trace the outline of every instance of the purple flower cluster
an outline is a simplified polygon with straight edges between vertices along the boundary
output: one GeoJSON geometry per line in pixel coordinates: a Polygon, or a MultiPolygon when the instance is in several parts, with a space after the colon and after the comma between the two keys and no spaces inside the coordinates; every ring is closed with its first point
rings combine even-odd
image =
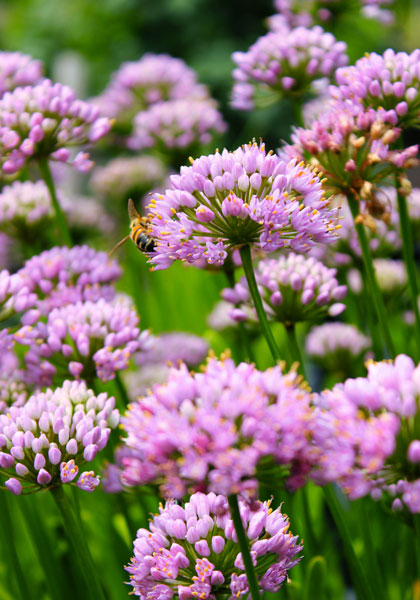
{"type": "Polygon", "coordinates": [[[0,100],[0,159],[1,169],[4,174],[18,173],[31,159],[43,159],[47,158],[71,164],[78,170],[84,172],[90,169],[93,164],[90,160],[88,154],[80,151],[72,159],[70,147],[96,142],[110,130],[110,121],[106,118],[100,118],[98,109],[76,98],[75,93],[68,87],[46,79],[37,85],[17,88],[11,92],[6,92],[0,100]]]}
{"type": "Polygon", "coordinates": [[[164,180],[166,174],[163,163],[157,158],[150,156],[138,156],[119,158],[110,161],[103,167],[98,167],[94,169],[91,181],[91,186],[94,193],[106,198],[117,200],[126,199],[133,195],[142,195],[164,180]]]}
{"type": "Polygon", "coordinates": [[[393,150],[392,145],[400,138],[401,130],[387,121],[387,115],[371,108],[365,109],[359,102],[341,101],[329,105],[327,110],[306,129],[298,128],[292,136],[294,146],[284,148],[285,156],[300,156],[309,155],[321,173],[325,174],[327,189],[332,193],[353,193],[369,208],[376,209],[374,192],[377,185],[383,185],[387,178],[398,169],[405,169],[412,165],[419,149],[416,145],[400,150],[393,150]]]}
{"type": "MultiPolygon", "coordinates": [[[[133,588],[133,594],[144,600],[169,600],[174,597],[184,600],[196,598],[209,599],[228,596],[232,600],[249,594],[248,582],[240,549],[233,523],[229,513],[227,498],[223,495],[194,493],[183,506],[169,500],[150,523],[149,529],[139,529],[134,544],[134,555],[126,569],[130,574],[130,584],[133,588]]],[[[250,505],[239,499],[240,512],[255,567],[255,571],[261,591],[277,592],[288,576],[288,571],[299,562],[302,545],[289,531],[289,519],[278,509],[273,511],[269,502],[254,502],[250,505]]]]}
{"type": "Polygon", "coordinates": [[[100,107],[101,114],[116,119],[118,126],[124,125],[129,126],[135,114],[156,103],[187,98],[202,98],[207,96],[207,89],[198,83],[195,72],[185,64],[183,60],[163,54],[156,54],[148,53],[136,61],[126,62],[122,64],[117,72],[113,74],[110,83],[101,96],[92,101],[100,107]]]}
{"type": "Polygon", "coordinates": [[[340,0],[275,0],[275,7],[279,14],[276,14],[269,18],[269,27],[273,30],[278,30],[281,26],[296,27],[301,26],[308,27],[317,22],[326,22],[331,21],[347,11],[359,8],[365,17],[375,19],[384,24],[389,24],[393,22],[393,13],[385,7],[392,4],[394,0],[361,0],[358,2],[348,2],[340,0]]]}
{"type": "Polygon", "coordinates": [[[153,198],[149,207],[151,215],[151,233],[157,242],[151,260],[157,269],[167,268],[177,259],[192,263],[204,258],[210,263],[221,267],[233,248],[246,244],[251,244],[268,252],[287,246],[299,251],[307,251],[316,242],[330,243],[335,239],[337,208],[331,208],[325,197],[321,181],[304,163],[294,160],[286,162],[270,152],[266,152],[264,144],[249,143],[232,152],[225,150],[193,160],[191,166],[181,168],[180,174],[171,176],[172,189],[167,190],[165,194],[153,198]]]}
{"type": "Polygon", "coordinates": [[[313,358],[325,368],[330,371],[348,372],[356,364],[361,362],[371,345],[370,339],[364,335],[353,325],[337,322],[326,323],[312,329],[307,336],[305,345],[306,353],[313,358]]]}
{"type": "Polygon", "coordinates": [[[9,186],[5,186],[0,193],[0,229],[9,235],[16,237],[21,237],[22,233],[32,227],[43,225],[52,220],[54,214],[52,208],[51,201],[46,184],[42,181],[33,182],[29,181],[22,182],[16,181],[9,186]]]}
{"type": "Polygon", "coordinates": [[[416,367],[411,358],[400,354],[394,361],[371,362],[368,367],[368,374],[366,378],[349,379],[335,386],[333,390],[324,392],[316,399],[317,411],[314,439],[321,453],[318,468],[313,475],[318,482],[323,484],[332,481],[338,482],[352,499],[369,494],[377,500],[383,496],[390,499],[395,509],[402,509],[402,502],[412,513],[420,512],[420,480],[418,476],[420,459],[418,432],[414,425],[418,418],[420,390],[420,366],[416,367]]]}
{"type": "Polygon", "coordinates": [[[312,423],[308,392],[299,387],[296,373],[283,374],[278,366],[261,373],[253,365],[242,363],[236,367],[231,359],[220,361],[211,358],[204,373],[190,374],[185,366],[171,370],[166,385],[156,385],[148,395],[129,405],[128,412],[122,420],[122,426],[127,435],[124,441],[133,454],[122,458],[122,483],[127,486],[143,485],[152,482],[160,483],[162,496],[180,498],[190,489],[207,490],[225,494],[238,493],[252,497],[257,494],[258,479],[263,480],[265,469],[273,469],[273,462],[282,466],[280,477],[285,477],[289,486],[295,489],[303,484],[312,459],[312,450],[308,440],[312,423]]]}
{"type": "Polygon", "coordinates": [[[33,59],[31,56],[23,54],[19,52],[0,52],[0,98],[6,91],[11,91],[18,87],[37,84],[41,81],[43,73],[43,67],[41,61],[33,59]]]}
{"type": "Polygon", "coordinates": [[[330,87],[331,96],[340,100],[359,100],[367,108],[374,108],[388,123],[400,127],[420,126],[420,52],[419,48],[409,54],[388,49],[381,55],[374,53],[368,54],[357,61],[355,65],[336,70],[336,77],[338,87],[330,87]]]}
{"type": "MultiPolygon", "coordinates": [[[[119,412],[114,408],[115,402],[114,398],[108,398],[106,392],[95,396],[84,383],[66,381],[61,388],[34,394],[22,407],[12,406],[7,414],[0,415],[0,475],[9,477],[5,483],[6,487],[15,494],[53,488],[58,485],[72,482],[77,477],[80,467],[93,460],[98,452],[106,446],[111,430],[117,426],[119,421],[119,412]]],[[[81,473],[76,485],[85,491],[92,491],[99,483],[99,478],[91,471],[81,473]]]]}
{"type": "Polygon", "coordinates": [[[140,352],[136,357],[137,364],[141,366],[153,364],[164,364],[171,363],[175,365],[181,362],[185,363],[188,367],[194,367],[201,363],[207,355],[209,350],[209,344],[205,339],[194,334],[181,332],[173,332],[154,336],[145,352],[140,352]]]}
{"type": "MultiPolygon", "coordinates": [[[[49,240],[50,229],[54,227],[54,219],[55,215],[48,189],[43,181],[34,182],[28,181],[22,182],[16,181],[10,185],[3,188],[0,194],[0,229],[10,236],[18,239],[24,244],[32,244],[34,237],[39,241],[49,240]]],[[[69,197],[63,194],[58,190],[57,195],[63,210],[66,214],[70,226],[80,229],[95,228],[101,231],[109,232],[113,225],[102,205],[92,198],[69,197]]]]}
{"type": "MultiPolygon", "coordinates": [[[[8,412],[10,405],[22,406],[26,401],[29,395],[28,388],[24,382],[24,374],[19,367],[19,360],[12,350],[7,348],[7,342],[3,339],[1,343],[0,366],[0,414],[8,412]]],[[[11,339],[10,347],[13,342],[11,339]]]]}
{"type": "Polygon", "coordinates": [[[311,90],[311,84],[316,80],[331,76],[337,68],[347,64],[346,46],[345,42],[337,42],[331,33],[326,33],[319,25],[309,29],[300,26],[294,29],[271,32],[260,38],[251,46],[247,52],[235,52],[232,57],[237,66],[233,73],[235,81],[232,94],[232,106],[242,110],[252,110],[258,103],[258,95],[264,96],[264,92],[274,92],[273,100],[277,101],[279,96],[302,96],[311,90]]]}
{"type": "Polygon", "coordinates": [[[128,142],[128,146],[135,151],[154,147],[166,149],[193,149],[197,146],[208,144],[216,133],[223,133],[226,129],[226,124],[217,108],[217,104],[213,99],[207,97],[203,98],[189,98],[152,104],[149,109],[139,112],[134,119],[134,131],[128,142]]]}
{"type": "MultiPolygon", "coordinates": [[[[389,298],[397,296],[403,291],[407,284],[407,272],[404,262],[401,260],[382,258],[374,258],[373,263],[376,277],[379,287],[385,298],[389,298]]],[[[356,269],[351,269],[348,273],[348,282],[350,287],[355,294],[360,293],[363,287],[363,283],[360,272],[356,269]]]]}
{"type": "Polygon", "coordinates": [[[48,315],[52,308],[80,301],[95,301],[102,297],[111,301],[115,294],[113,283],[121,276],[121,270],[115,260],[111,260],[105,252],[99,252],[85,245],[71,248],[65,247],[54,247],[30,258],[16,274],[10,275],[6,272],[0,273],[0,283],[4,277],[4,284],[0,286],[0,290],[5,288],[5,293],[0,295],[0,303],[6,299],[15,307],[15,312],[20,312],[32,306],[37,312],[31,311],[24,317],[23,324],[32,325],[42,315],[48,315]],[[21,287],[16,292],[14,288],[18,283],[21,287]],[[26,304],[21,307],[24,298],[26,304]]]}
{"type": "Polygon", "coordinates": [[[147,340],[148,332],[140,333],[138,326],[139,320],[136,312],[117,300],[111,303],[101,298],[95,302],[76,302],[55,308],[48,313],[46,322],[40,321],[34,326],[23,326],[15,335],[15,339],[21,344],[30,346],[25,355],[28,381],[41,386],[51,385],[52,381],[60,382],[70,376],[90,381],[98,376],[103,382],[114,378],[116,371],[127,368],[129,360],[134,353],[138,351],[147,340]]]}
{"type": "MultiPolygon", "coordinates": [[[[346,285],[340,285],[336,278],[337,271],[324,266],[321,262],[312,257],[291,253],[286,256],[282,255],[277,258],[261,260],[257,266],[255,275],[268,317],[286,324],[319,319],[328,315],[336,316],[345,310],[345,305],[341,301],[346,296],[347,290],[346,285]]],[[[247,320],[249,314],[241,308],[240,304],[252,302],[245,276],[232,288],[227,288],[222,291],[222,298],[238,307],[232,310],[231,315],[236,321],[247,320]]]]}

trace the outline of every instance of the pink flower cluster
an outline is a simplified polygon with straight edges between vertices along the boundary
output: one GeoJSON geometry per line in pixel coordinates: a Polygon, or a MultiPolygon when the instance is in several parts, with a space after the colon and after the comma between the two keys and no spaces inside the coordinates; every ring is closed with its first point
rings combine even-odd
{"type": "Polygon", "coordinates": [[[158,103],[153,104],[149,109],[139,112],[134,119],[134,131],[128,142],[128,146],[134,150],[156,147],[166,149],[189,149],[193,150],[194,146],[208,144],[214,135],[223,133],[226,129],[226,124],[217,108],[217,103],[211,98],[206,97],[202,98],[190,98],[158,103]]]}
{"type": "Polygon", "coordinates": [[[147,53],[136,61],[126,62],[121,65],[118,71],[113,74],[110,83],[101,96],[92,101],[100,107],[102,115],[110,117],[127,124],[139,111],[147,109],[150,105],[161,102],[186,98],[202,98],[207,96],[207,89],[198,83],[195,72],[185,64],[183,60],[168,55],[147,53]]]}
{"type": "Polygon", "coordinates": [[[388,497],[396,510],[405,505],[410,512],[420,513],[420,484],[418,467],[420,463],[420,439],[415,424],[418,418],[420,390],[420,365],[416,367],[411,358],[400,354],[394,361],[370,362],[366,378],[350,379],[319,395],[315,402],[317,407],[316,426],[314,432],[314,442],[320,450],[319,465],[313,475],[318,483],[338,482],[352,500],[370,493],[375,498],[388,497]]]}
{"type": "MultiPolygon", "coordinates": [[[[183,506],[169,500],[153,518],[148,529],[139,528],[134,545],[134,555],[126,569],[130,574],[130,583],[134,594],[144,600],[169,600],[174,597],[184,600],[199,598],[203,600],[227,596],[232,600],[250,594],[243,561],[233,523],[229,513],[227,498],[221,495],[194,493],[183,506]]],[[[289,521],[279,508],[273,511],[270,507],[270,502],[254,502],[250,505],[239,499],[241,517],[249,544],[259,586],[262,591],[277,592],[287,577],[288,570],[299,562],[302,545],[289,531],[289,521]]]]}
{"type": "Polygon", "coordinates": [[[141,349],[148,337],[147,330],[140,335],[139,319],[136,313],[124,303],[117,300],[111,303],[101,298],[95,302],[74,302],[52,310],[48,315],[46,323],[40,320],[35,326],[23,326],[15,335],[15,339],[21,344],[30,346],[25,355],[27,380],[40,386],[51,385],[53,381],[60,382],[70,375],[91,382],[96,376],[103,381],[113,379],[117,371],[127,368],[129,360],[134,353],[141,349]]]}
{"type": "Polygon", "coordinates": [[[19,52],[5,52],[0,52],[0,98],[7,91],[11,91],[18,87],[37,84],[42,80],[43,72],[43,67],[41,61],[33,59],[31,56],[23,54],[19,52]]]}
{"type": "Polygon", "coordinates": [[[278,100],[278,96],[302,96],[312,89],[310,84],[319,79],[331,76],[338,67],[347,64],[346,46],[345,42],[337,42],[332,34],[324,32],[320,25],[309,29],[300,26],[294,29],[270,32],[256,41],[247,52],[235,52],[232,57],[237,66],[233,73],[235,82],[232,94],[232,106],[242,110],[250,110],[258,104],[258,96],[266,91],[275,92],[274,100],[278,100]]]}
{"type": "MultiPolygon", "coordinates": [[[[114,398],[108,398],[106,393],[96,395],[82,382],[66,381],[61,388],[35,393],[22,407],[12,406],[7,414],[0,415],[0,474],[9,477],[4,485],[16,495],[50,488],[74,481],[82,465],[93,460],[98,452],[106,446],[111,430],[117,426],[119,421],[119,412],[114,408],[115,402],[114,398]]],[[[99,483],[99,478],[91,471],[81,473],[76,485],[85,491],[92,491],[99,483]]]]}
{"type": "Polygon", "coordinates": [[[72,158],[70,148],[88,143],[94,143],[108,133],[111,125],[109,119],[99,117],[99,110],[91,105],[77,99],[75,93],[68,87],[46,79],[37,85],[16,88],[13,92],[6,92],[0,100],[0,161],[1,169],[4,174],[18,173],[31,159],[51,159],[71,164],[78,170],[85,172],[93,166],[88,154],[81,151],[72,158]]]}
{"type": "Polygon", "coordinates": [[[324,191],[321,181],[304,163],[294,160],[286,162],[271,152],[266,152],[264,144],[249,143],[230,153],[226,150],[192,160],[191,166],[181,168],[180,174],[171,176],[172,189],[167,190],[165,194],[153,198],[149,206],[151,217],[151,233],[155,239],[155,249],[150,259],[157,269],[168,268],[177,259],[193,263],[204,258],[210,264],[221,266],[234,248],[248,243],[269,252],[285,247],[306,252],[316,242],[330,243],[335,239],[337,208],[332,208],[324,196],[324,191]]]}
{"type": "Polygon", "coordinates": [[[129,405],[128,411],[121,424],[127,435],[123,441],[132,452],[119,458],[123,466],[121,477],[125,486],[137,486],[153,482],[159,483],[163,497],[181,498],[190,489],[207,490],[225,494],[238,493],[252,497],[256,497],[258,480],[263,480],[265,471],[273,468],[273,463],[281,466],[280,470],[292,489],[303,485],[312,460],[312,451],[308,440],[312,424],[309,393],[299,386],[297,373],[283,374],[278,366],[261,373],[253,365],[242,363],[236,367],[231,358],[221,361],[210,359],[205,372],[190,374],[185,366],[170,371],[166,385],[155,385],[150,394],[129,405]]]}
{"type": "Polygon", "coordinates": [[[319,169],[327,178],[327,188],[334,193],[356,193],[362,202],[369,204],[373,198],[375,186],[384,185],[388,177],[399,169],[405,169],[412,165],[418,150],[417,144],[401,150],[392,149],[394,144],[399,138],[402,131],[390,122],[386,113],[376,111],[372,108],[365,109],[359,102],[347,100],[334,102],[307,129],[297,128],[292,136],[293,146],[284,148],[285,156],[311,156],[319,169]]]}
{"type": "MultiPolygon", "coordinates": [[[[336,277],[337,269],[330,269],[314,258],[291,253],[286,256],[282,255],[277,258],[261,260],[257,265],[255,275],[268,317],[273,320],[289,324],[301,321],[311,321],[327,316],[336,316],[345,310],[345,305],[341,301],[346,296],[347,290],[346,285],[340,285],[336,277]]],[[[244,277],[232,288],[227,288],[222,291],[223,299],[237,306],[231,312],[231,317],[238,321],[248,320],[248,312],[243,310],[243,303],[252,305],[246,278],[244,277]]]]}
{"type": "Polygon", "coordinates": [[[392,49],[387,49],[382,56],[375,53],[369,54],[359,59],[354,66],[338,69],[335,75],[338,87],[330,87],[330,95],[334,98],[341,100],[360,100],[366,108],[374,108],[380,117],[395,126],[401,127],[420,126],[420,49],[415,50],[409,54],[405,52],[396,52],[392,49]]]}

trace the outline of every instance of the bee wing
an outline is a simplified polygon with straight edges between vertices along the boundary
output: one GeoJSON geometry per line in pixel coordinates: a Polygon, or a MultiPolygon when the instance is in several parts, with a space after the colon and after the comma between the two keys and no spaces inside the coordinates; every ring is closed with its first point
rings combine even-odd
{"type": "Polygon", "coordinates": [[[119,242],[114,246],[110,252],[108,252],[108,256],[111,257],[114,253],[116,251],[127,241],[130,239],[130,235],[128,235],[125,237],[119,242]]]}
{"type": "Polygon", "coordinates": [[[141,215],[140,214],[136,208],[134,203],[131,197],[128,201],[128,214],[131,222],[132,222],[136,219],[141,219],[141,215]]]}

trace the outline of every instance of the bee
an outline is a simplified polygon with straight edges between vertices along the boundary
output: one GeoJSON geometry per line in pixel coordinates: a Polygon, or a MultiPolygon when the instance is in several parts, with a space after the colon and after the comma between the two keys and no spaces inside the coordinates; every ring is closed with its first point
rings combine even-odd
{"type": "Polygon", "coordinates": [[[132,199],[128,199],[128,213],[130,220],[130,226],[131,230],[130,234],[123,238],[109,253],[110,256],[125,243],[130,238],[136,245],[139,250],[144,253],[148,253],[153,252],[155,245],[155,240],[148,234],[149,217],[142,217],[136,208],[132,199]]]}

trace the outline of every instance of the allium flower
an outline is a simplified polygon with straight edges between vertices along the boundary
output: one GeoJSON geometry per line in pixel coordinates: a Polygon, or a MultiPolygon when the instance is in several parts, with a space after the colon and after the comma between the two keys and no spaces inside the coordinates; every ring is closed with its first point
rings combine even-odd
{"type": "Polygon", "coordinates": [[[191,263],[205,257],[209,264],[223,265],[229,251],[244,244],[252,244],[268,252],[287,246],[300,251],[306,251],[316,242],[330,243],[334,240],[337,209],[332,209],[324,196],[322,184],[316,175],[302,162],[285,162],[271,152],[266,153],[264,144],[249,143],[232,152],[225,151],[193,160],[191,167],[182,167],[180,173],[171,177],[172,188],[163,195],[153,199],[149,207],[152,216],[151,233],[156,239],[155,250],[151,259],[156,269],[168,268],[176,258],[191,263]]]}
{"type": "MultiPolygon", "coordinates": [[[[237,326],[238,318],[234,318],[236,315],[236,311],[232,310],[232,303],[221,299],[214,307],[212,311],[207,318],[207,324],[213,329],[217,331],[222,331],[229,328],[237,326]]],[[[240,311],[246,311],[246,322],[254,322],[254,324],[258,324],[257,318],[254,310],[246,305],[242,305],[240,311]]]]}
{"type": "MultiPolygon", "coordinates": [[[[335,316],[345,310],[345,305],[341,301],[346,295],[347,289],[345,285],[340,285],[335,277],[337,273],[336,269],[330,269],[314,258],[291,253],[286,256],[282,255],[277,258],[261,260],[257,266],[255,275],[268,317],[286,324],[314,320],[330,315],[335,316]]],[[[248,286],[245,277],[232,288],[227,288],[222,291],[222,297],[236,306],[251,302],[248,286]]],[[[240,307],[230,314],[236,320],[247,320],[247,314],[240,307]]]]}
{"type": "Polygon", "coordinates": [[[387,49],[382,56],[375,53],[368,54],[357,61],[355,65],[337,70],[336,75],[337,87],[330,87],[330,94],[337,99],[345,99],[360,100],[364,107],[376,109],[379,115],[383,115],[387,122],[399,127],[420,126],[420,52],[418,48],[410,54],[387,49]]]}
{"type": "Polygon", "coordinates": [[[18,358],[12,351],[7,349],[7,343],[4,347],[4,339],[1,343],[0,364],[0,414],[8,412],[10,405],[21,406],[26,402],[29,395],[29,391],[27,386],[24,382],[24,373],[21,371],[18,358]]]}
{"type": "MultiPolygon", "coordinates": [[[[407,273],[405,265],[402,260],[379,258],[375,258],[373,261],[376,277],[380,290],[386,297],[390,297],[399,295],[407,285],[407,273]]],[[[356,269],[351,269],[348,273],[348,284],[355,294],[362,292],[363,284],[360,272],[356,269]]]]}
{"type": "Polygon", "coordinates": [[[91,180],[91,186],[93,191],[100,196],[117,200],[126,199],[132,196],[133,194],[137,196],[142,195],[164,180],[165,174],[164,164],[157,158],[150,156],[129,157],[118,158],[111,161],[104,166],[95,168],[91,180]]]}
{"type": "Polygon", "coordinates": [[[45,393],[39,392],[30,397],[23,407],[12,406],[7,414],[0,415],[0,474],[9,478],[5,483],[6,487],[15,494],[52,488],[63,483],[69,483],[73,481],[82,489],[93,491],[100,481],[90,472],[81,474],[77,482],[75,480],[81,467],[95,458],[96,454],[106,446],[111,430],[117,426],[119,421],[119,412],[114,408],[115,402],[114,398],[108,398],[106,392],[95,396],[93,391],[88,389],[83,382],[65,381],[62,387],[54,390],[47,389],[45,393]]]}
{"type": "Polygon", "coordinates": [[[110,83],[101,96],[92,101],[99,106],[102,114],[115,119],[118,128],[131,130],[131,121],[135,114],[158,102],[188,98],[202,98],[208,95],[206,87],[198,84],[195,72],[185,64],[183,60],[163,54],[156,54],[148,53],[136,61],[126,62],[121,65],[118,71],[113,74],[110,83]]]}
{"type": "Polygon", "coordinates": [[[146,351],[137,354],[136,359],[137,364],[141,366],[160,363],[164,364],[168,362],[175,364],[181,361],[185,363],[188,367],[192,367],[196,366],[204,360],[208,353],[209,349],[209,345],[207,341],[201,337],[190,333],[178,332],[171,332],[154,337],[151,343],[146,351]]]}
{"type": "Polygon", "coordinates": [[[20,240],[24,243],[31,244],[34,238],[38,239],[43,234],[48,234],[53,227],[54,213],[49,193],[47,188],[43,181],[32,182],[28,181],[22,182],[16,181],[9,186],[5,186],[0,193],[0,229],[9,235],[20,240]]]}
{"type": "Polygon", "coordinates": [[[400,354],[393,362],[386,361],[369,364],[367,378],[347,379],[344,384],[338,384],[330,391],[323,392],[316,400],[318,407],[314,439],[320,450],[319,468],[313,475],[320,484],[336,480],[353,500],[369,493],[376,500],[384,496],[401,507],[401,500],[410,512],[420,512],[419,445],[418,417],[420,390],[420,366],[416,367],[411,358],[400,354]]]}
{"type": "Polygon", "coordinates": [[[43,68],[41,61],[33,59],[31,56],[16,52],[0,52],[0,98],[7,91],[11,91],[17,87],[37,84],[42,80],[43,68]]]}
{"type": "MultiPolygon", "coordinates": [[[[38,240],[49,239],[50,231],[54,226],[55,215],[48,189],[43,181],[32,182],[28,181],[22,182],[16,181],[9,186],[5,186],[0,193],[0,229],[9,235],[19,239],[22,243],[31,244],[34,238],[38,240]]],[[[90,227],[109,232],[112,228],[113,224],[103,207],[94,198],[67,197],[58,190],[57,195],[71,227],[82,230],[90,227]]]]}
{"type": "Polygon", "coordinates": [[[31,258],[25,264],[16,274],[11,275],[6,271],[0,272],[0,305],[4,303],[5,309],[11,309],[15,312],[21,312],[30,308],[36,309],[26,314],[23,321],[24,325],[31,325],[39,319],[40,315],[48,315],[53,308],[84,300],[96,301],[100,298],[111,300],[115,294],[113,283],[120,277],[121,271],[116,261],[110,260],[105,252],[98,252],[87,246],[76,246],[72,248],[64,247],[55,247],[31,258]]]}
{"type": "Polygon", "coordinates": [[[232,57],[237,66],[233,73],[235,81],[232,94],[232,106],[242,110],[250,110],[258,104],[258,96],[274,92],[273,101],[283,96],[299,97],[311,90],[311,84],[316,80],[331,76],[337,68],[347,64],[346,46],[345,42],[337,42],[331,33],[326,33],[319,25],[310,29],[300,27],[287,31],[270,32],[256,41],[247,52],[235,52],[232,57]]]}
{"type": "Polygon", "coordinates": [[[306,339],[305,349],[307,354],[313,358],[325,368],[330,371],[351,372],[354,365],[358,365],[364,357],[371,344],[370,339],[361,333],[355,326],[338,322],[328,323],[312,328],[306,339]]]}
{"type": "Polygon", "coordinates": [[[87,238],[96,234],[109,234],[115,231],[115,220],[106,210],[102,203],[94,198],[85,196],[61,196],[60,201],[63,211],[66,215],[68,224],[73,233],[80,237],[87,238]]]}
{"type": "Polygon", "coordinates": [[[96,377],[106,381],[114,378],[117,371],[127,368],[129,360],[134,353],[140,349],[147,339],[148,331],[141,333],[138,327],[139,320],[137,314],[123,303],[116,301],[112,304],[101,298],[96,302],[78,302],[53,309],[47,316],[47,322],[40,321],[34,326],[24,326],[14,335],[19,344],[28,345],[29,349],[25,356],[28,381],[41,385],[51,385],[52,381],[59,382],[70,376],[90,381],[96,377]]]}
{"type": "Polygon", "coordinates": [[[223,133],[226,129],[226,124],[217,108],[217,103],[210,98],[196,99],[189,98],[167,102],[156,103],[146,110],[139,112],[134,120],[134,131],[127,145],[134,150],[138,150],[155,147],[166,150],[179,149],[194,149],[199,146],[208,144],[216,133],[223,133]]]}
{"type": "Polygon", "coordinates": [[[365,17],[375,19],[384,24],[389,24],[393,22],[393,13],[384,7],[392,4],[394,0],[361,0],[358,2],[348,2],[345,0],[275,0],[274,4],[279,14],[273,15],[268,21],[270,29],[274,30],[278,29],[282,21],[290,27],[304,26],[308,27],[317,22],[323,23],[339,18],[342,14],[359,8],[365,17]]]}
{"type": "Polygon", "coordinates": [[[284,376],[278,366],[261,373],[252,365],[243,363],[236,367],[231,359],[220,361],[211,358],[204,373],[190,374],[184,366],[170,371],[167,384],[155,386],[150,394],[129,405],[128,411],[122,422],[127,435],[123,442],[133,451],[133,456],[121,459],[124,465],[122,480],[125,486],[143,485],[152,482],[160,483],[162,496],[180,498],[190,489],[205,489],[225,494],[236,493],[256,497],[258,479],[264,479],[264,468],[273,468],[273,462],[282,465],[280,477],[285,477],[292,488],[302,486],[313,455],[308,441],[311,424],[311,412],[308,393],[298,386],[298,376],[294,371],[284,376]]]}
{"type": "Polygon", "coordinates": [[[393,150],[389,147],[400,138],[401,130],[388,121],[386,113],[364,108],[360,103],[348,101],[342,102],[337,101],[329,106],[329,110],[325,112],[306,129],[298,128],[292,136],[294,146],[284,148],[284,156],[311,156],[311,161],[326,178],[326,186],[330,193],[354,194],[368,210],[378,217],[378,209],[385,211],[383,206],[377,206],[375,192],[377,187],[386,184],[386,180],[398,170],[412,166],[418,151],[418,146],[411,146],[402,150],[393,150]]]}
{"type": "MultiPolygon", "coordinates": [[[[150,523],[150,530],[139,528],[134,545],[134,556],[126,569],[130,574],[130,582],[134,595],[152,600],[177,597],[181,600],[193,598],[211,599],[229,596],[231,600],[249,594],[248,583],[240,550],[233,524],[230,516],[226,497],[214,494],[194,493],[183,506],[169,500],[150,523]]],[[[273,511],[269,502],[254,501],[250,506],[239,498],[241,516],[255,564],[255,571],[261,591],[277,592],[288,575],[288,570],[298,563],[303,545],[289,531],[289,519],[277,509],[273,511]]]]}
{"type": "Polygon", "coordinates": [[[106,118],[99,118],[99,110],[75,97],[75,93],[68,87],[45,79],[39,85],[17,88],[12,92],[6,92],[0,100],[0,164],[4,174],[18,173],[31,159],[51,159],[72,164],[76,169],[84,172],[90,169],[93,164],[86,153],[80,152],[72,159],[70,150],[72,146],[96,142],[110,130],[110,121],[106,118]]]}

